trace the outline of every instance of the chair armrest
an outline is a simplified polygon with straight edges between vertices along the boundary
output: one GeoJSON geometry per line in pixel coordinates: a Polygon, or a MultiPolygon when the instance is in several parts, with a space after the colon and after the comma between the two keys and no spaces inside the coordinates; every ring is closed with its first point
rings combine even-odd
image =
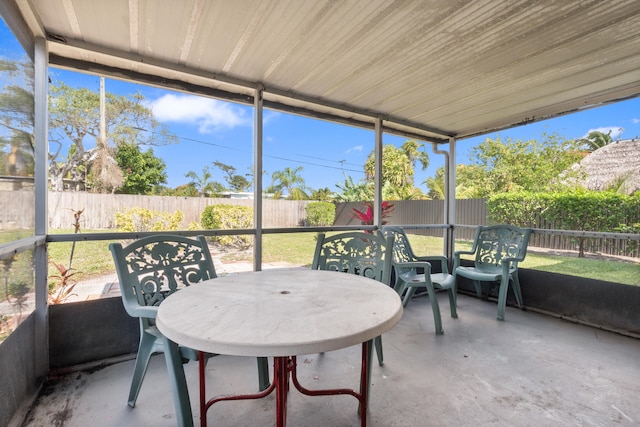
{"type": "Polygon", "coordinates": [[[429,275],[431,271],[431,265],[429,262],[423,261],[416,261],[412,262],[407,262],[395,263],[396,268],[404,268],[411,269],[422,268],[424,269],[425,277],[429,275]]]}
{"type": "Polygon", "coordinates": [[[475,254],[475,250],[471,250],[473,251],[455,251],[454,254],[453,271],[452,269],[454,276],[457,269],[460,265],[460,256],[463,255],[471,255],[475,254]]]}
{"type": "Polygon", "coordinates": [[[465,255],[471,255],[475,253],[475,250],[470,250],[472,251],[456,251],[454,252],[454,256],[465,255]]]}
{"type": "Polygon", "coordinates": [[[129,305],[125,305],[125,308],[128,314],[132,317],[156,318],[158,310],[158,306],[142,306],[138,305],[134,306],[129,305]]]}
{"type": "Polygon", "coordinates": [[[512,264],[513,263],[517,264],[519,262],[523,260],[524,260],[524,256],[522,257],[509,257],[502,259],[501,264],[502,262],[502,273],[505,278],[509,275],[509,271],[512,264]]]}
{"type": "Polygon", "coordinates": [[[434,264],[438,262],[440,263],[441,272],[445,274],[448,274],[448,260],[446,256],[442,256],[434,255],[432,256],[426,256],[416,257],[417,262],[418,261],[425,261],[431,263],[429,264],[434,264]]]}
{"type": "Polygon", "coordinates": [[[506,263],[508,264],[514,262],[520,262],[524,261],[525,257],[526,256],[521,256],[523,257],[510,257],[504,258],[500,261],[504,264],[506,263]]]}

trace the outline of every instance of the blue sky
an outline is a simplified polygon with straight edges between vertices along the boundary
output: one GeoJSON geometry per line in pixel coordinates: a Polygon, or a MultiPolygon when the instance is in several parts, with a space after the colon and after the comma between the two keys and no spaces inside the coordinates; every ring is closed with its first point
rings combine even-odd
{"type": "MultiPolygon", "coordinates": [[[[164,159],[167,165],[168,187],[174,187],[190,182],[184,175],[191,170],[200,174],[205,166],[217,161],[234,166],[240,174],[249,173],[253,160],[253,109],[249,107],[106,78],[106,90],[121,95],[142,92],[158,120],[166,124],[171,132],[180,138],[178,144],[153,148],[155,154],[164,159]]],[[[271,174],[286,167],[303,167],[301,174],[308,186],[315,189],[326,187],[336,192],[336,183],[342,183],[348,174],[356,181],[364,177],[363,164],[374,146],[374,132],[366,130],[288,114],[266,111],[264,131],[264,186],[271,184],[271,174]]],[[[612,131],[613,139],[628,139],[640,136],[640,98],[625,101],[503,131],[458,141],[457,158],[458,163],[469,163],[469,150],[487,138],[542,139],[544,134],[555,134],[570,139],[586,136],[591,130],[612,131]]],[[[61,81],[72,87],[86,87],[97,92],[99,88],[99,76],[50,68],[49,75],[54,82],[61,81]]],[[[0,22],[0,56],[17,59],[23,56],[22,50],[4,24],[0,22]]],[[[432,152],[428,144],[427,151],[430,157],[430,166],[424,171],[417,170],[415,181],[426,193],[426,187],[420,184],[427,178],[434,175],[437,168],[443,164],[443,157],[432,152]]],[[[402,145],[406,138],[384,135],[384,144],[402,145]]],[[[223,182],[223,173],[213,167],[214,179],[223,182]]]]}
{"type": "MultiPolygon", "coordinates": [[[[145,96],[157,119],[164,123],[179,139],[179,144],[153,148],[155,154],[167,162],[168,186],[173,187],[189,182],[185,175],[189,171],[202,172],[203,167],[217,161],[236,167],[238,173],[249,173],[253,158],[253,109],[247,106],[209,99],[111,79],[106,79],[106,91],[124,95],[139,91],[145,96]]],[[[264,186],[270,185],[273,171],[302,166],[301,174],[310,188],[328,187],[336,192],[335,184],[343,182],[345,174],[350,175],[357,181],[364,177],[363,165],[374,144],[374,132],[366,130],[288,114],[266,110],[264,132],[264,186]]],[[[555,134],[570,139],[586,136],[591,130],[610,131],[614,139],[628,139],[640,136],[640,98],[633,99],[503,131],[458,141],[457,153],[458,163],[469,163],[469,150],[488,137],[520,139],[542,139],[544,134],[555,134]]],[[[71,86],[84,86],[97,91],[99,87],[99,77],[51,68],[50,75],[54,81],[62,81],[71,86]]],[[[416,171],[416,184],[435,174],[436,168],[443,165],[443,157],[432,152],[429,144],[430,166],[426,171],[416,171]]],[[[402,137],[384,135],[384,143],[399,145],[406,140],[402,137]]],[[[223,181],[223,172],[212,168],[216,180],[223,181]]]]}

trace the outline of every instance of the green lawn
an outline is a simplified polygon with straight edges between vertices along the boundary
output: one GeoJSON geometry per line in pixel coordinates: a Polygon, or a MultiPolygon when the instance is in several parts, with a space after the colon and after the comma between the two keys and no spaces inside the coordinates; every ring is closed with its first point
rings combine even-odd
{"type": "MultiPolygon", "coordinates": [[[[589,278],[604,280],[624,284],[640,286],[640,263],[634,263],[619,261],[542,254],[530,252],[521,266],[525,268],[589,278]]],[[[265,234],[263,241],[263,263],[286,262],[296,265],[311,265],[316,241],[316,233],[290,233],[288,234],[265,234]]],[[[113,261],[108,248],[109,241],[77,242],[72,266],[77,273],[75,277],[79,280],[104,274],[114,271],[113,261]]],[[[411,244],[417,255],[441,254],[443,250],[442,238],[410,235],[411,244]]],[[[54,243],[49,245],[49,254],[51,259],[68,266],[71,243],[54,243]]],[[[242,260],[251,261],[251,251],[241,253],[232,253],[222,258],[223,260],[234,261],[242,260]]],[[[462,250],[470,248],[470,242],[458,242],[455,249],[462,250]]],[[[71,230],[56,230],[60,233],[71,233],[71,230]]]]}

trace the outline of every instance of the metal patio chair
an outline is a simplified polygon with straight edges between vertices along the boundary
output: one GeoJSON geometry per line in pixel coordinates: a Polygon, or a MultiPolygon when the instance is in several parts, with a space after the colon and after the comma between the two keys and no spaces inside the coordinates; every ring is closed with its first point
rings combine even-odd
{"type": "Polygon", "coordinates": [[[405,308],[419,287],[425,287],[431,304],[434,320],[436,334],[443,334],[440,310],[436,295],[436,289],[443,289],[447,291],[450,305],[451,317],[457,319],[455,277],[448,272],[448,259],[444,256],[416,256],[404,231],[401,227],[393,226],[385,226],[380,230],[383,236],[393,238],[393,266],[395,274],[395,289],[403,300],[405,308]],[[432,264],[436,265],[441,272],[431,273],[432,264]]]}
{"type": "Polygon", "coordinates": [[[482,293],[481,282],[500,282],[498,301],[498,320],[504,320],[504,314],[509,283],[513,282],[513,289],[519,309],[523,306],[522,295],[518,275],[518,264],[525,259],[528,244],[531,232],[531,228],[521,228],[505,224],[489,226],[479,226],[476,232],[471,251],[455,251],[454,256],[454,268],[453,273],[455,277],[461,276],[472,280],[479,299],[483,297],[482,293]],[[460,255],[475,255],[474,267],[460,266],[460,255]]]}
{"type": "MultiPolygon", "coordinates": [[[[392,239],[380,235],[361,232],[348,232],[326,237],[323,233],[318,235],[317,242],[312,265],[312,269],[336,271],[368,277],[388,285],[390,281],[392,265],[392,239]]],[[[374,339],[374,343],[379,365],[383,365],[382,337],[378,336],[374,339]]]]}
{"type": "MultiPolygon", "coordinates": [[[[203,236],[191,238],[174,235],[154,235],[137,240],[124,247],[119,243],[111,243],[109,247],[114,259],[124,306],[130,316],[140,318],[140,342],[127,404],[134,408],[144,378],[149,360],[152,354],[158,352],[168,353],[172,351],[171,344],[160,332],[155,325],[155,319],[159,305],[170,295],[184,287],[217,277],[208,246],[203,236]]],[[[269,387],[269,375],[267,358],[258,358],[259,386],[261,391],[269,387]]],[[[198,352],[191,348],[179,346],[179,356],[184,363],[198,359],[198,352]]],[[[177,383],[175,372],[169,372],[172,389],[181,396],[188,396],[186,385],[177,383]]],[[[176,369],[171,367],[168,362],[168,370],[176,369]]],[[[216,355],[207,353],[208,358],[216,355]]]]}

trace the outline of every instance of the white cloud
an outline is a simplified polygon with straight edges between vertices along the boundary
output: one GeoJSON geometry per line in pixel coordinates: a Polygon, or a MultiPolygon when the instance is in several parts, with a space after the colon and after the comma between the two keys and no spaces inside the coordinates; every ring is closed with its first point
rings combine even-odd
{"type": "Polygon", "coordinates": [[[278,120],[281,117],[282,113],[277,112],[267,110],[269,111],[264,111],[263,116],[263,125],[267,125],[274,121],[278,120]]]}
{"type": "Polygon", "coordinates": [[[632,122],[632,123],[636,124],[640,123],[640,119],[636,118],[635,118],[631,120],[632,122]]]}
{"type": "Polygon", "coordinates": [[[624,128],[617,126],[610,126],[606,127],[602,127],[589,129],[586,133],[582,138],[584,138],[588,137],[589,133],[594,132],[600,132],[604,134],[608,134],[610,131],[610,135],[613,140],[614,140],[620,136],[624,131],[624,128]]]}
{"type": "Polygon", "coordinates": [[[228,103],[211,99],[188,95],[167,94],[153,101],[149,105],[156,119],[160,121],[179,122],[183,123],[194,124],[198,126],[199,133],[204,134],[210,133],[216,130],[225,129],[230,129],[240,126],[251,126],[251,118],[245,117],[245,110],[228,103]]]}
{"type": "Polygon", "coordinates": [[[348,154],[352,152],[359,152],[363,151],[363,145],[359,145],[348,149],[346,152],[346,154],[348,154]]]}

